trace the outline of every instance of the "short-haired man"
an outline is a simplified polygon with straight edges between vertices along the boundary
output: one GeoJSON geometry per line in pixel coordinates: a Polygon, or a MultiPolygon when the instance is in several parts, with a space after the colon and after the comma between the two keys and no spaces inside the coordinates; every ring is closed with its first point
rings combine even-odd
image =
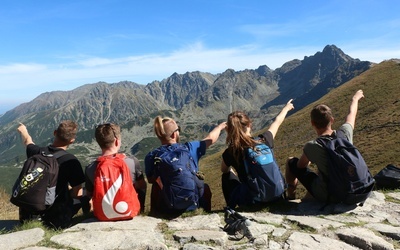
{"type": "MultiPolygon", "coordinates": [[[[57,160],[59,164],[59,171],[56,188],[56,195],[57,197],[53,205],[43,213],[39,214],[32,213],[20,208],[19,213],[20,221],[22,222],[32,219],[41,219],[45,225],[56,228],[65,228],[71,225],[72,218],[79,209],[76,209],[73,204],[73,199],[80,200],[82,197],[82,185],[85,180],[83,170],[80,162],[72,153],[66,153],[58,158],[57,160]]],[[[46,147],[42,147],[35,145],[25,125],[21,123],[17,129],[21,136],[23,142],[26,147],[26,153],[28,158],[43,151],[47,153],[53,154],[58,151],[67,150],[68,146],[74,142],[78,130],[78,126],[76,122],[69,120],[65,120],[60,123],[58,127],[54,132],[54,140],[52,144],[46,147]]]]}
{"type": "MultiPolygon", "coordinates": [[[[333,201],[329,199],[335,198],[329,195],[327,181],[324,176],[329,177],[328,164],[328,156],[326,151],[322,145],[318,144],[316,140],[313,140],[306,143],[303,149],[303,155],[299,158],[289,158],[286,164],[286,172],[285,176],[288,184],[288,191],[287,195],[288,199],[295,199],[295,190],[299,180],[302,184],[313,197],[318,200],[324,202],[333,201]],[[311,163],[315,163],[318,169],[318,173],[312,172],[308,167],[311,163]]],[[[319,104],[312,109],[311,114],[311,123],[319,138],[320,137],[328,136],[331,137],[336,137],[336,131],[331,128],[334,121],[331,109],[327,105],[319,104]]],[[[363,90],[358,90],[354,95],[351,102],[349,112],[343,125],[338,130],[342,132],[350,143],[353,143],[353,132],[355,125],[355,121],[358,109],[358,101],[364,97],[363,90]]]]}
{"type": "MultiPolygon", "coordinates": [[[[110,123],[105,124],[97,125],[95,132],[95,138],[101,149],[101,156],[111,156],[115,155],[119,152],[121,145],[121,132],[120,127],[116,124],[110,123]]],[[[128,167],[129,168],[133,183],[132,184],[137,192],[140,205],[140,209],[143,213],[145,205],[145,198],[147,185],[144,177],[143,172],[140,166],[139,161],[136,157],[132,156],[126,156],[124,160],[128,167]]],[[[94,177],[96,168],[98,163],[97,161],[94,161],[88,165],[85,170],[86,184],[85,183],[86,192],[87,196],[92,197],[94,189],[94,177]]]]}

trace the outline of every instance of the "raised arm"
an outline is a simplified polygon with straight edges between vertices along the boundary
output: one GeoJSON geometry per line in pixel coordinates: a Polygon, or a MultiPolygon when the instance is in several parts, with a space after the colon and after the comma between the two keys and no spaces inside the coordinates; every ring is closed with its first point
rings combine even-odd
{"type": "Polygon", "coordinates": [[[275,119],[273,123],[270,126],[268,130],[272,133],[273,137],[274,138],[280,126],[284,120],[287,114],[290,110],[294,109],[294,107],[292,103],[293,99],[290,99],[275,119]]]}
{"type": "Polygon", "coordinates": [[[26,146],[30,144],[34,144],[34,143],[31,136],[29,134],[25,125],[21,123],[19,123],[19,125],[17,129],[18,132],[20,133],[23,144],[26,146]]]}
{"type": "Polygon", "coordinates": [[[213,144],[217,141],[222,130],[224,130],[226,128],[227,124],[225,121],[217,126],[209,133],[207,137],[202,140],[206,142],[206,146],[207,148],[213,144]]]}
{"type": "Polygon", "coordinates": [[[354,130],[355,126],[355,121],[358,109],[358,101],[364,97],[363,91],[362,90],[358,90],[354,95],[351,102],[349,110],[349,113],[346,118],[346,123],[349,123],[353,128],[354,130]]]}

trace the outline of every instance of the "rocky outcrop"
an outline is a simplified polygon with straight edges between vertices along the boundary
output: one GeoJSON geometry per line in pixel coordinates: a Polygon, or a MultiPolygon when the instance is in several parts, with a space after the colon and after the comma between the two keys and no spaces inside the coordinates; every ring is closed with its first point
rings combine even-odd
{"type": "MultiPolygon", "coordinates": [[[[297,200],[280,204],[266,212],[241,212],[252,221],[248,228],[255,239],[251,243],[246,237],[238,241],[234,240],[221,229],[225,225],[222,213],[214,213],[166,220],[145,216],[138,216],[129,221],[111,222],[99,222],[94,219],[87,220],[63,231],[51,237],[49,241],[63,248],[84,249],[216,249],[344,249],[400,249],[400,193],[396,192],[384,194],[375,190],[363,206],[353,207],[341,205],[329,205],[321,211],[322,204],[312,200],[297,200]]],[[[42,229],[37,228],[14,233],[0,235],[0,249],[50,249],[52,248],[39,247],[44,239],[44,233],[42,229]]]]}

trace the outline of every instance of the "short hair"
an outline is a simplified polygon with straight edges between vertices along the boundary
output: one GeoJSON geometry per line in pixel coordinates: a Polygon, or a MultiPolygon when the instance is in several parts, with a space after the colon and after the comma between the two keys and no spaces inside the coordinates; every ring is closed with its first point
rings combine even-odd
{"type": "Polygon", "coordinates": [[[329,125],[330,122],[333,117],[331,109],[326,105],[322,104],[318,104],[320,105],[316,105],[312,110],[310,114],[311,120],[316,128],[320,129],[325,128],[329,125]]]}
{"type": "Polygon", "coordinates": [[[157,116],[154,121],[154,131],[157,136],[161,141],[168,140],[169,140],[171,135],[179,128],[176,127],[178,127],[176,123],[173,119],[169,117],[165,117],[157,116]]]}
{"type": "Polygon", "coordinates": [[[59,125],[56,131],[56,135],[58,139],[66,143],[68,143],[72,140],[76,138],[77,133],[78,129],[78,125],[76,122],[69,120],[63,120],[59,125]]]}
{"type": "Polygon", "coordinates": [[[121,135],[120,126],[116,124],[111,123],[107,123],[105,124],[101,124],[96,126],[95,133],[95,138],[101,149],[111,147],[116,139],[120,139],[121,135]]]}

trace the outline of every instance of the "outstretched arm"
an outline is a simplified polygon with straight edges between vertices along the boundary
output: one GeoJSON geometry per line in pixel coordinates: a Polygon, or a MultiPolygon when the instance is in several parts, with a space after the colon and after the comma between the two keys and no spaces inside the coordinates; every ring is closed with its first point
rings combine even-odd
{"type": "Polygon", "coordinates": [[[353,128],[354,130],[355,126],[355,121],[358,109],[358,101],[364,97],[363,91],[362,90],[358,90],[354,95],[351,102],[349,110],[349,113],[346,118],[346,123],[349,123],[353,128]]]}
{"type": "Polygon", "coordinates": [[[287,114],[290,110],[294,109],[294,107],[292,103],[293,99],[290,99],[275,119],[273,123],[270,126],[268,130],[272,133],[273,137],[274,138],[280,126],[284,120],[287,114]]]}
{"type": "Polygon", "coordinates": [[[209,133],[207,137],[202,140],[206,142],[206,146],[207,148],[213,144],[217,141],[222,130],[224,130],[226,128],[227,124],[225,121],[217,126],[209,133]]]}
{"type": "Polygon", "coordinates": [[[22,141],[24,144],[26,146],[30,144],[32,144],[34,143],[31,136],[29,134],[25,125],[21,123],[19,123],[19,125],[17,129],[18,132],[20,133],[22,141]]]}

